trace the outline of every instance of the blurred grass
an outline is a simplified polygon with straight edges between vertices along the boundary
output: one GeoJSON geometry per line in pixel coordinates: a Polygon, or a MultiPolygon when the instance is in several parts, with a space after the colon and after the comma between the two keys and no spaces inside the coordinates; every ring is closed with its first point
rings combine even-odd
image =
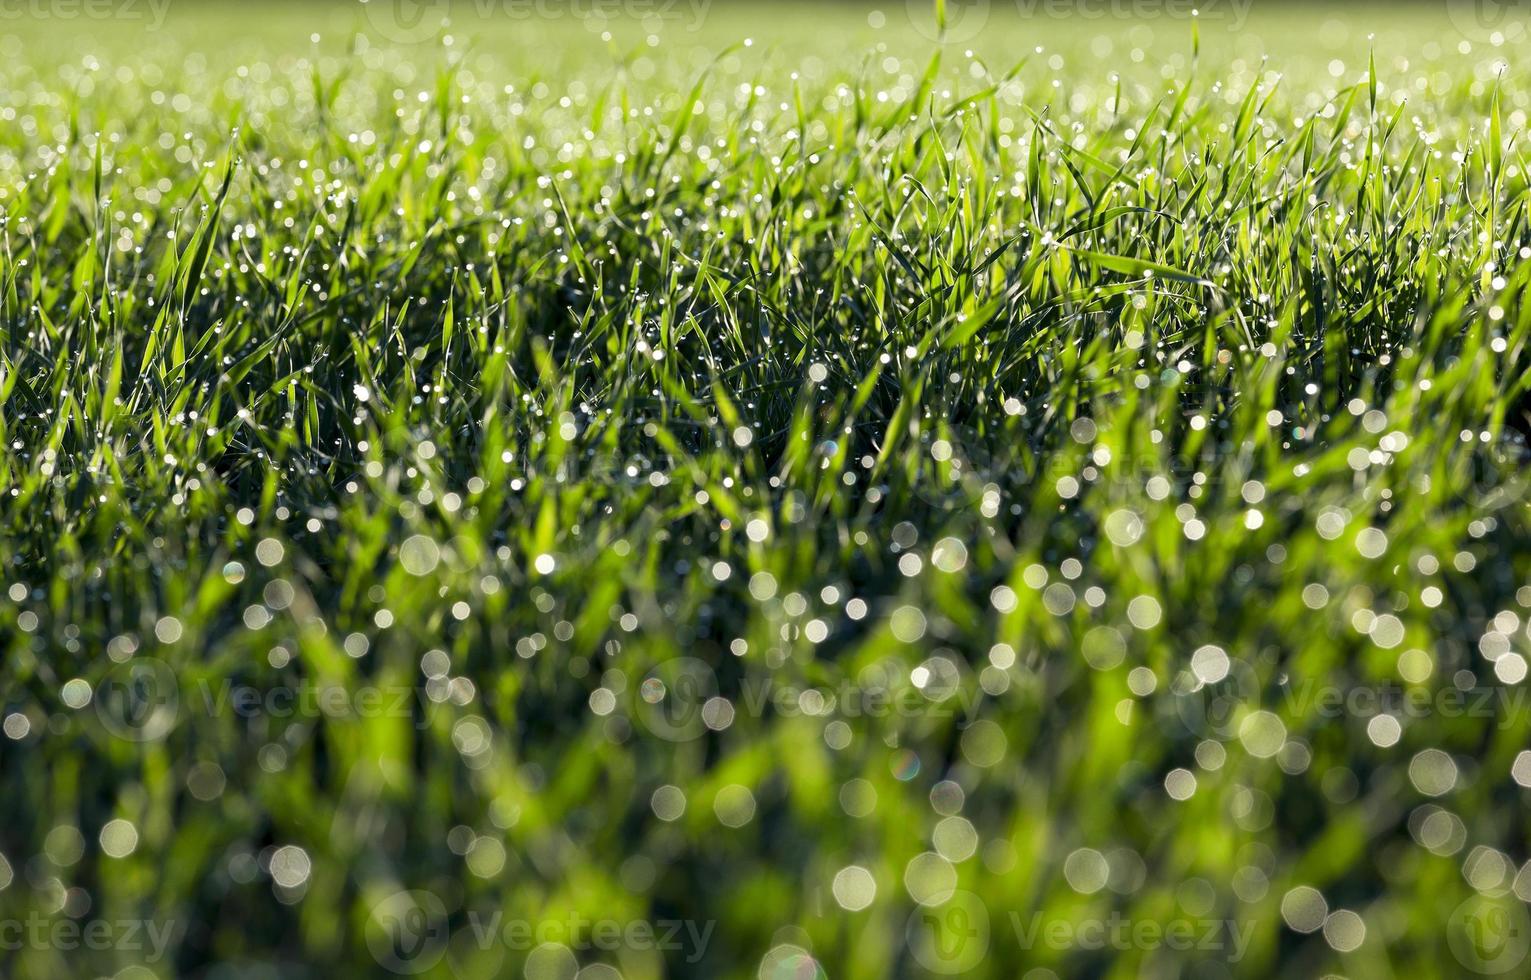
{"type": "Polygon", "coordinates": [[[1256,8],[1238,33],[1214,22],[1018,19],[996,6],[980,34],[939,48],[905,10],[714,5],[701,28],[562,17],[511,25],[458,10],[446,38],[395,45],[356,7],[173,5],[159,31],[113,22],[6,21],[0,139],[0,557],[1,786],[15,808],[0,830],[0,943],[39,920],[0,965],[6,975],[425,976],[691,976],[1453,976],[1525,956],[1527,717],[1521,695],[1531,606],[1524,477],[1528,369],[1524,36],[1468,38],[1448,8],[1256,8]],[[1118,921],[1220,936],[1218,947],[1035,938],[1118,921]],[[679,949],[628,938],[599,949],[592,922],[681,922],[679,949]],[[492,914],[542,930],[531,944],[479,932],[492,914]],[[62,921],[108,923],[106,949],[55,931],[62,921]],[[163,949],[125,940],[131,921],[168,930],[163,949]]]}

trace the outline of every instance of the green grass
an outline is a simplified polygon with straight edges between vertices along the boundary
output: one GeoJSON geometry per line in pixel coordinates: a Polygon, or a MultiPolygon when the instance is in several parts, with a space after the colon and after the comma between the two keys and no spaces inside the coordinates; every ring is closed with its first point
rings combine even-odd
{"type": "Polygon", "coordinates": [[[1465,39],[1445,8],[1258,9],[1238,33],[1222,22],[1023,19],[1001,5],[974,40],[938,46],[892,6],[876,28],[860,8],[716,7],[700,27],[546,18],[508,24],[457,7],[450,44],[386,45],[357,7],[175,7],[157,32],[118,22],[6,21],[0,92],[0,775],[0,976],[238,977],[579,976],[880,977],[1451,977],[1525,968],[1528,834],[1531,535],[1526,496],[1531,266],[1525,146],[1531,40],[1465,39]]]}

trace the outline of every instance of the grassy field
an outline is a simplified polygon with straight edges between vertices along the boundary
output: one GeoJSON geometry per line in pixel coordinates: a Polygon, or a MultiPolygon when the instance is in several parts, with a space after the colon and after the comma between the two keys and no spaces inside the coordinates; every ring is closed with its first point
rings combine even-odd
{"type": "Polygon", "coordinates": [[[38,2],[0,18],[0,976],[159,977],[708,978],[1524,976],[1530,951],[1531,525],[1526,493],[1531,371],[1527,30],[1489,5],[1351,8],[1102,3],[1071,19],[1029,2],[948,11],[944,44],[933,8],[696,4],[456,4],[445,28],[433,6],[38,2]]]}

